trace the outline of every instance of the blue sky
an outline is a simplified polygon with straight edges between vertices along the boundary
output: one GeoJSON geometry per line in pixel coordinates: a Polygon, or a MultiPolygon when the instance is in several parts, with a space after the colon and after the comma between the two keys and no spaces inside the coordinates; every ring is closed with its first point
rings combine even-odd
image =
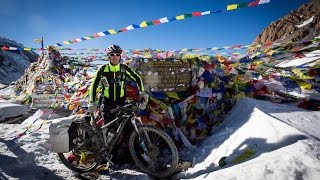
{"type": "MultiPolygon", "coordinates": [[[[255,1],[253,0],[137,0],[80,0],[0,0],[0,12],[1,22],[0,35],[13,39],[23,44],[27,47],[39,47],[39,44],[33,42],[34,39],[44,36],[46,46],[57,43],[61,43],[65,40],[70,40],[110,29],[114,29],[118,30],[132,24],[138,24],[144,20],[148,21],[166,17],[170,18],[182,14],[197,11],[217,10],[225,9],[227,5],[255,1]]],[[[104,48],[111,44],[117,44],[126,49],[136,49],[147,48],[169,50],[173,49],[194,48],[219,47],[238,44],[246,45],[251,43],[255,38],[266,26],[299,7],[303,4],[309,2],[309,0],[271,0],[270,4],[264,4],[256,7],[244,8],[238,10],[210,15],[189,18],[189,19],[157,25],[94,39],[70,45],[66,45],[63,47],[80,48],[104,48]]]]}

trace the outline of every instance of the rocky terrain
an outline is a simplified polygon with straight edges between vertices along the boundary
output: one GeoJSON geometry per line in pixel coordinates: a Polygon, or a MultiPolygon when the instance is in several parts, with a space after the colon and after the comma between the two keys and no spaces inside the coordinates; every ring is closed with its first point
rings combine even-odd
{"type": "Polygon", "coordinates": [[[10,84],[10,83],[19,79],[24,72],[30,65],[33,62],[37,61],[38,56],[39,55],[32,51],[22,51],[18,50],[14,51],[8,51],[2,50],[3,46],[10,47],[18,47],[23,48],[24,46],[23,45],[16,42],[7,38],[0,36],[0,84],[10,84]]]}
{"type": "Polygon", "coordinates": [[[308,3],[303,5],[298,9],[293,11],[287,15],[276,21],[271,23],[270,25],[263,30],[263,32],[256,37],[255,42],[261,43],[272,42],[284,43],[292,41],[293,42],[301,42],[310,40],[316,37],[320,34],[320,0],[312,0],[308,3]]]}

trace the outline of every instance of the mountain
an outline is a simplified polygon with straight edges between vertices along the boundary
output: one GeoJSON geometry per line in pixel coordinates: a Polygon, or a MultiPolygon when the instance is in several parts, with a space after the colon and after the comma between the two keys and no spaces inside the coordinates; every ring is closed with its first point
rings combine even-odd
{"type": "Polygon", "coordinates": [[[293,11],[287,15],[276,21],[271,23],[270,25],[263,30],[263,32],[256,37],[255,42],[262,43],[270,42],[274,42],[285,43],[291,41],[295,42],[300,41],[307,41],[312,39],[320,34],[320,0],[312,0],[308,3],[303,5],[298,9],[293,11]]]}
{"type": "Polygon", "coordinates": [[[0,84],[9,84],[14,81],[15,81],[20,78],[20,77],[24,72],[24,70],[28,68],[31,63],[36,61],[39,56],[39,55],[32,51],[27,51],[23,50],[23,51],[18,50],[12,51],[6,51],[2,49],[3,46],[12,47],[18,47],[23,48],[25,47],[21,44],[16,42],[16,41],[0,36],[0,84]]]}

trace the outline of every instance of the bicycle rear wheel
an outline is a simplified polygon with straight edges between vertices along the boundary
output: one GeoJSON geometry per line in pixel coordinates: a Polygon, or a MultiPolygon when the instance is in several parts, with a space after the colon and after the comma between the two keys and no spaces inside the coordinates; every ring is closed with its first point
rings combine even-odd
{"type": "Polygon", "coordinates": [[[99,149],[99,144],[97,143],[98,141],[94,135],[93,137],[93,131],[88,127],[87,127],[77,124],[77,126],[75,130],[76,132],[76,137],[72,140],[75,145],[73,149],[69,152],[67,153],[58,153],[58,156],[63,164],[68,168],[73,171],[79,172],[81,173],[91,171],[95,169],[101,162],[101,158],[97,157],[99,149]]]}
{"type": "Polygon", "coordinates": [[[130,136],[129,141],[129,147],[130,153],[136,165],[144,171],[154,176],[159,177],[167,177],[174,173],[178,164],[179,156],[177,148],[172,140],[164,131],[150,127],[146,126],[138,127],[138,134],[135,130],[130,136]]]}

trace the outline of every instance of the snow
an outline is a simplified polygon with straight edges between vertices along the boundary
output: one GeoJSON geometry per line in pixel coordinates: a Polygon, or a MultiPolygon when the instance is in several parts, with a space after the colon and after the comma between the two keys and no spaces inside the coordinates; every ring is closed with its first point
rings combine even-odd
{"type": "Polygon", "coordinates": [[[14,90],[15,90],[14,86],[9,86],[0,84],[0,99],[3,98],[8,98],[11,96],[9,95],[15,94],[14,90]]]}
{"type": "MultiPolygon", "coordinates": [[[[16,80],[20,78],[24,71],[24,70],[30,66],[30,63],[27,57],[21,53],[22,54],[17,54],[13,52],[7,51],[3,51],[2,54],[5,60],[2,62],[3,64],[4,65],[0,66],[0,82],[4,84],[10,84],[11,82],[16,80]]],[[[0,54],[1,56],[1,52],[0,54]]]]}
{"type": "MultiPolygon", "coordinates": [[[[189,150],[185,149],[181,151],[181,158],[193,159],[194,167],[178,174],[173,178],[186,179],[304,179],[316,180],[320,178],[320,133],[317,129],[320,124],[320,112],[301,109],[294,106],[281,104],[274,104],[270,102],[252,99],[248,98],[244,98],[237,103],[235,107],[229,114],[223,124],[213,130],[212,135],[206,138],[203,142],[198,144],[196,150],[189,150]],[[257,152],[251,157],[234,165],[231,161],[243,152],[246,146],[257,152]],[[228,156],[227,161],[229,164],[224,167],[219,167],[218,164],[219,159],[224,156],[228,156]]],[[[50,122],[49,120],[40,130],[34,133],[23,136],[16,143],[9,140],[25,130],[25,125],[9,124],[0,124],[0,179],[78,179],[75,174],[65,167],[57,158],[57,154],[52,152],[48,141],[49,137],[48,129],[50,122]]],[[[151,179],[153,178],[143,173],[130,169],[124,167],[107,175],[100,175],[99,179],[151,179]]],[[[11,107],[2,105],[0,110],[11,107]]]]}
{"type": "Polygon", "coordinates": [[[195,166],[184,173],[180,173],[177,177],[183,179],[285,179],[320,179],[320,161],[316,158],[320,158],[320,148],[319,135],[316,128],[319,124],[320,118],[320,112],[313,112],[286,105],[274,104],[273,103],[245,98],[239,102],[226,120],[223,126],[210,137],[207,138],[198,149],[198,151],[188,154],[189,157],[196,157],[195,166]],[[227,155],[230,162],[243,152],[244,146],[255,150],[256,152],[254,156],[246,161],[235,164],[230,164],[223,168],[217,165],[220,158],[227,155]]]}
{"type": "Polygon", "coordinates": [[[313,15],[311,18],[305,21],[301,24],[300,25],[296,25],[296,27],[301,28],[307,25],[313,21],[314,17],[313,15]]]}
{"type": "MultiPolygon", "coordinates": [[[[24,70],[30,66],[30,63],[29,58],[20,51],[0,51],[0,56],[5,60],[0,62],[0,83],[5,84],[9,84],[13,81],[15,81],[20,78],[24,71],[24,70]]],[[[23,48],[23,45],[16,42],[7,38],[0,36],[0,48],[4,45],[23,48]]]]}
{"type": "Polygon", "coordinates": [[[20,43],[16,42],[16,41],[3,36],[0,36],[0,45],[8,44],[16,47],[25,47],[20,43]]]}
{"type": "MultiPolygon", "coordinates": [[[[25,135],[18,139],[18,142],[10,141],[16,136],[24,131],[27,125],[7,124],[1,124],[0,129],[1,132],[0,137],[0,179],[56,179],[78,179],[77,174],[66,168],[63,164],[59,162],[57,154],[51,151],[51,146],[49,142],[49,126],[51,121],[58,120],[56,119],[52,119],[47,121],[39,131],[25,135]]],[[[118,170],[112,172],[109,176],[114,179],[152,179],[146,174],[124,167],[123,167],[118,170]]],[[[40,118],[32,127],[31,132],[39,127],[44,118],[40,118]]],[[[106,179],[106,175],[101,175],[101,179],[106,179]]]]}
{"type": "Polygon", "coordinates": [[[0,82],[0,90],[4,88],[6,88],[7,85],[1,84],[0,82]]]}
{"type": "Polygon", "coordinates": [[[12,117],[16,117],[30,110],[29,109],[27,106],[25,106],[21,105],[12,103],[7,101],[3,100],[0,99],[0,122],[6,119],[7,118],[12,117]]]}

